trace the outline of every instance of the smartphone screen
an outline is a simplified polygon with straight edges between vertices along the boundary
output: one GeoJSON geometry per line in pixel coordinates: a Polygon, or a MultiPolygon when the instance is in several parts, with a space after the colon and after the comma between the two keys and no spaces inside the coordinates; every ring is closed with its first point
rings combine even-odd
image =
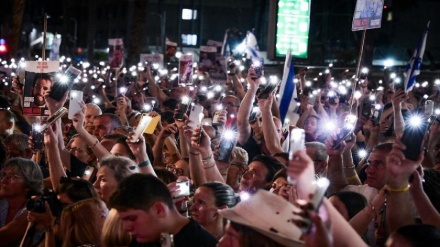
{"type": "Polygon", "coordinates": [[[71,92],[70,90],[69,104],[68,119],[73,119],[74,115],[79,111],[81,110],[80,102],[82,101],[83,97],[83,91],[73,90],[71,92]]]}
{"type": "Polygon", "coordinates": [[[428,122],[425,120],[418,126],[412,126],[406,122],[405,125],[404,133],[402,137],[402,142],[406,147],[405,152],[404,150],[405,157],[411,160],[416,161],[418,158],[422,149],[422,147],[425,135],[427,131],[428,126],[428,122]]]}
{"type": "Polygon", "coordinates": [[[42,131],[38,128],[34,128],[34,124],[33,126],[32,137],[32,141],[34,145],[34,150],[43,150],[44,146],[44,135],[42,131]]]}
{"type": "Polygon", "coordinates": [[[188,180],[184,180],[186,181],[179,181],[175,183],[179,186],[180,193],[174,196],[175,198],[183,196],[189,196],[190,194],[190,185],[188,180]]]}
{"type": "Polygon", "coordinates": [[[96,176],[97,170],[95,167],[91,166],[87,166],[84,173],[82,178],[86,180],[91,182],[94,181],[96,176]]]}
{"type": "Polygon", "coordinates": [[[193,129],[201,125],[201,120],[202,120],[204,116],[203,111],[203,106],[199,105],[193,105],[191,108],[190,114],[189,117],[190,122],[187,125],[193,129]]]}
{"type": "Polygon", "coordinates": [[[188,109],[191,104],[191,98],[187,97],[189,96],[183,96],[182,99],[178,109],[178,114],[176,115],[176,119],[183,122],[184,114],[186,114],[188,109]]]}
{"type": "Polygon", "coordinates": [[[273,92],[277,85],[277,83],[268,83],[268,85],[263,89],[261,93],[261,94],[257,97],[262,99],[266,99],[270,96],[268,95],[273,92]]]}
{"type": "Polygon", "coordinates": [[[219,147],[218,152],[218,156],[217,160],[224,162],[229,162],[231,158],[232,154],[232,152],[236,144],[238,135],[237,133],[233,131],[227,130],[222,136],[219,147]]]}
{"type": "MultiPolygon", "coordinates": [[[[318,211],[324,197],[328,188],[330,183],[328,179],[326,178],[320,178],[314,182],[315,187],[315,191],[312,198],[311,199],[310,203],[313,205],[313,209],[314,211],[318,211]]],[[[312,225],[310,221],[310,220],[307,219],[303,227],[300,227],[302,231],[306,233],[310,231],[312,225]]]]}
{"type": "Polygon", "coordinates": [[[142,114],[141,118],[132,136],[131,142],[137,142],[139,138],[148,126],[152,119],[148,114],[142,114]]]}

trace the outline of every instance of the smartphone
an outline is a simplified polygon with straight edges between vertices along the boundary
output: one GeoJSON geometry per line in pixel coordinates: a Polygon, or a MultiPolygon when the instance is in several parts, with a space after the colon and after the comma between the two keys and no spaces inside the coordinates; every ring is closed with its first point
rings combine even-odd
{"type": "Polygon", "coordinates": [[[345,119],[344,125],[340,132],[337,136],[337,138],[333,146],[333,149],[337,149],[343,141],[347,140],[353,132],[357,121],[357,117],[353,115],[347,115],[347,116],[345,119]]]}
{"type": "Polygon", "coordinates": [[[184,120],[184,116],[186,113],[188,109],[191,104],[191,98],[187,96],[183,96],[181,102],[179,106],[177,116],[176,114],[176,119],[180,121],[182,121],[184,120]]]}
{"type": "Polygon", "coordinates": [[[425,118],[420,125],[415,127],[411,126],[407,123],[405,125],[404,133],[401,140],[402,142],[406,147],[404,154],[406,158],[415,161],[417,160],[421,152],[424,139],[428,126],[428,120],[427,122],[425,118]]]}
{"type": "Polygon", "coordinates": [[[312,93],[311,92],[308,96],[308,104],[313,105],[315,104],[316,100],[316,95],[312,93]]]}
{"type": "Polygon", "coordinates": [[[255,61],[251,66],[254,68],[256,76],[255,74],[254,78],[253,76],[252,79],[256,79],[260,78],[263,74],[264,67],[264,63],[261,59],[261,61],[255,61]]]}
{"type": "Polygon", "coordinates": [[[248,121],[251,123],[255,122],[257,120],[259,115],[260,115],[260,110],[258,106],[254,106],[252,109],[252,110],[249,117],[248,121]]]}
{"type": "Polygon", "coordinates": [[[220,142],[218,150],[218,156],[217,160],[228,163],[230,161],[232,154],[232,152],[237,143],[238,135],[237,133],[231,130],[226,130],[223,134],[221,139],[220,142]]]}
{"type": "Polygon", "coordinates": [[[373,112],[372,116],[372,120],[373,126],[378,126],[379,124],[380,117],[382,112],[382,108],[378,109],[375,109],[373,112]]]}
{"type": "Polygon", "coordinates": [[[74,116],[77,112],[81,110],[80,102],[83,100],[83,91],[73,90],[71,92],[70,90],[69,104],[68,119],[73,119],[74,116]]]}
{"type": "Polygon", "coordinates": [[[41,129],[41,125],[37,123],[32,125],[32,141],[34,145],[34,146],[33,150],[40,151],[44,149],[44,134],[41,129]]]}
{"type": "Polygon", "coordinates": [[[403,82],[399,82],[399,83],[394,82],[394,87],[395,91],[399,90],[400,89],[404,90],[404,83],[403,82]]]}
{"type": "MultiPolygon", "coordinates": [[[[313,206],[313,210],[317,212],[318,211],[324,197],[328,188],[330,183],[328,179],[324,177],[320,178],[314,182],[315,187],[315,191],[312,198],[310,202],[313,206]]],[[[310,220],[308,219],[303,219],[305,220],[304,225],[299,228],[305,233],[309,232],[311,228],[312,225],[310,220]]]]}
{"type": "Polygon", "coordinates": [[[62,76],[56,78],[54,83],[50,91],[50,97],[58,101],[62,98],[66,91],[67,91],[71,90],[74,84],[74,80],[81,75],[81,70],[77,69],[71,65],[67,69],[62,76]]]}
{"type": "Polygon", "coordinates": [[[190,187],[189,180],[184,180],[186,181],[179,181],[175,183],[179,186],[180,193],[179,191],[179,194],[175,195],[174,198],[185,196],[189,196],[190,194],[190,187]]]}
{"type": "Polygon", "coordinates": [[[140,136],[145,131],[152,119],[152,117],[147,114],[143,113],[145,114],[142,114],[141,118],[134,132],[130,141],[133,142],[137,142],[140,136]]]}
{"type": "Polygon", "coordinates": [[[424,111],[425,116],[430,116],[434,114],[434,101],[430,100],[426,100],[425,102],[425,106],[424,111]]]}
{"type": "Polygon", "coordinates": [[[369,99],[365,99],[362,103],[361,112],[361,116],[369,118],[371,114],[372,103],[369,99]]]}
{"type": "Polygon", "coordinates": [[[92,166],[87,166],[82,177],[84,179],[91,182],[95,181],[96,178],[97,168],[92,166]]]}
{"type": "MultiPolygon", "coordinates": [[[[290,141],[289,160],[292,160],[295,152],[305,149],[305,133],[304,129],[295,128],[297,129],[292,129],[291,134],[290,141]]],[[[289,176],[288,177],[287,179],[289,184],[295,184],[295,183],[294,179],[289,176]]]]}
{"type": "Polygon", "coordinates": [[[201,122],[204,116],[203,110],[204,110],[203,106],[199,105],[192,105],[191,108],[189,116],[189,120],[188,126],[192,128],[193,129],[201,125],[201,122]]]}
{"type": "Polygon", "coordinates": [[[258,97],[259,98],[263,99],[267,99],[269,97],[270,93],[272,93],[276,87],[277,87],[278,83],[273,83],[269,82],[266,86],[261,92],[258,97]]]}

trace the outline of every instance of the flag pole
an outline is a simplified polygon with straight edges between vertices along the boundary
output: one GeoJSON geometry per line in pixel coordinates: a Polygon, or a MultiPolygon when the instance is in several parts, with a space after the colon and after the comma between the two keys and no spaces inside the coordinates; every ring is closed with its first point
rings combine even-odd
{"type": "Polygon", "coordinates": [[[42,52],[42,60],[45,61],[46,56],[45,58],[46,42],[47,26],[47,13],[45,13],[44,16],[43,33],[43,37],[42,52]]]}
{"type": "Polygon", "coordinates": [[[364,47],[366,35],[366,29],[364,29],[362,35],[361,45],[358,57],[358,60],[356,69],[355,76],[352,88],[351,96],[351,100],[349,108],[349,111],[351,114],[353,105],[354,99],[354,92],[355,92],[359,77],[360,68],[362,60],[364,47]]]}

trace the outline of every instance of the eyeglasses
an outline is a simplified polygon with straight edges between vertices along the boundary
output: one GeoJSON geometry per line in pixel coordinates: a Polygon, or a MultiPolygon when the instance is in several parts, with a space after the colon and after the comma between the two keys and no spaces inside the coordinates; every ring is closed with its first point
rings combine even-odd
{"type": "Polygon", "coordinates": [[[72,148],[68,148],[68,151],[71,152],[83,152],[84,150],[80,148],[74,147],[72,148]]]}
{"type": "Polygon", "coordinates": [[[12,173],[8,173],[2,172],[0,174],[0,180],[3,180],[4,178],[7,179],[11,179],[9,180],[13,181],[20,179],[23,179],[23,177],[17,175],[12,173]]]}

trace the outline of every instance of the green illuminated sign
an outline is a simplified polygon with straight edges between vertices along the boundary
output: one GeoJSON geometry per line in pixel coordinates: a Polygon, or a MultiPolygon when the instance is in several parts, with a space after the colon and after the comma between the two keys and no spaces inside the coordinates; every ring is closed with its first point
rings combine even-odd
{"type": "Polygon", "coordinates": [[[288,50],[290,49],[293,56],[301,58],[307,58],[308,54],[308,41],[310,17],[310,6],[311,0],[279,0],[277,8],[276,38],[275,45],[275,56],[285,56],[288,50]]]}

